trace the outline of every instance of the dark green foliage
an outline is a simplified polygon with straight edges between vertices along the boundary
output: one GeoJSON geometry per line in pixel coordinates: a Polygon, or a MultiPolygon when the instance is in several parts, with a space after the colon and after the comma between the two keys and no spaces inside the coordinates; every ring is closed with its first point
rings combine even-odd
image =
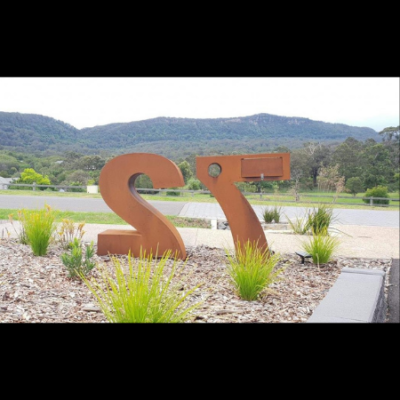
{"type": "Polygon", "coordinates": [[[186,189],[191,190],[201,190],[201,183],[198,179],[192,178],[190,178],[187,183],[186,188],[186,189]]]}
{"type": "MultiPolygon", "coordinates": [[[[389,198],[388,191],[387,187],[379,185],[378,186],[367,190],[364,196],[365,197],[376,197],[389,198]]],[[[373,204],[385,204],[385,205],[389,204],[389,200],[379,199],[374,199],[372,200],[373,204]]],[[[369,204],[370,203],[370,199],[363,199],[364,202],[369,204]]]]}
{"type": "MultiPolygon", "coordinates": [[[[166,191],[166,195],[169,196],[180,196],[181,193],[178,191],[174,191],[170,190],[172,191],[166,191]]],[[[174,188],[170,188],[173,189],[179,189],[176,187],[172,187],[174,188]]]]}

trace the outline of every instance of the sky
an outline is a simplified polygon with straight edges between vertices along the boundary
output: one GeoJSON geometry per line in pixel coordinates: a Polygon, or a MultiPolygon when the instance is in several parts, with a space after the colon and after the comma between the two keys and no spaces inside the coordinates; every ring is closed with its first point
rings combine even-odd
{"type": "Polygon", "coordinates": [[[399,93],[400,77],[234,77],[101,77],[0,77],[0,111],[38,114],[54,118],[72,125],[78,129],[113,123],[138,121],[159,117],[194,118],[222,118],[241,117],[264,113],[290,117],[301,117],[319,121],[371,128],[379,132],[386,127],[399,125],[400,97],[399,93]]]}

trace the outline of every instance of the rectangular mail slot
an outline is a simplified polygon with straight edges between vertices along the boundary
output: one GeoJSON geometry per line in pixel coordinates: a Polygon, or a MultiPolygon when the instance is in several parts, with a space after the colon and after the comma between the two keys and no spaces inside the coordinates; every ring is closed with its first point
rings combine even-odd
{"type": "Polygon", "coordinates": [[[263,174],[264,177],[279,177],[283,176],[283,161],[282,157],[266,157],[262,158],[245,158],[241,160],[241,176],[244,178],[259,178],[263,174]]]}

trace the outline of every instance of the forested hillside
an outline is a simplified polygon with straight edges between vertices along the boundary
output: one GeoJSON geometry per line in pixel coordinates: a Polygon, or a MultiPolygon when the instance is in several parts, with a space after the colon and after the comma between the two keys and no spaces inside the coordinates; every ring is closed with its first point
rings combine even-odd
{"type": "Polygon", "coordinates": [[[282,145],[292,149],[301,148],[305,142],[314,141],[327,144],[332,143],[340,143],[348,137],[358,140],[379,139],[378,133],[368,127],[359,127],[315,121],[305,118],[284,117],[267,114],[258,114],[253,116],[230,118],[207,119],[169,118],[163,117],[128,123],[117,123],[78,130],[69,124],[47,117],[38,115],[0,112],[0,149],[39,154],[60,154],[66,151],[74,151],[86,154],[97,154],[101,151],[111,152],[117,154],[133,152],[152,152],[174,159],[192,154],[200,154],[246,152],[251,153],[269,151],[282,145]]]}
{"type": "Polygon", "coordinates": [[[68,124],[48,117],[34,114],[25,114],[0,112],[0,148],[7,149],[11,149],[24,152],[46,152],[50,150],[55,153],[62,152],[73,143],[78,141],[81,134],[79,130],[68,124]]]}

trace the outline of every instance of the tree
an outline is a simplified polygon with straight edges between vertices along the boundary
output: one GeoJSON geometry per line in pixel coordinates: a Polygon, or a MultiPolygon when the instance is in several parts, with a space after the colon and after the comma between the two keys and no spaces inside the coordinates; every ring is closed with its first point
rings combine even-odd
{"type": "Polygon", "coordinates": [[[38,173],[32,168],[28,168],[23,171],[20,178],[17,182],[18,183],[31,184],[35,183],[39,185],[50,185],[51,183],[48,177],[49,176],[44,176],[38,173]]]}
{"type": "Polygon", "coordinates": [[[359,177],[353,177],[348,179],[345,186],[348,192],[349,192],[354,195],[355,197],[357,193],[361,193],[364,189],[364,187],[362,181],[359,177]]]}
{"type": "Polygon", "coordinates": [[[317,179],[319,172],[320,168],[329,164],[330,156],[330,149],[326,146],[319,143],[309,142],[304,144],[303,152],[307,166],[309,176],[311,176],[313,181],[313,187],[317,187],[317,179]]]}
{"type": "MultiPolygon", "coordinates": [[[[392,164],[392,168],[394,169],[395,173],[400,172],[399,164],[400,158],[400,126],[396,127],[388,127],[382,130],[379,134],[383,136],[382,140],[384,145],[385,145],[389,152],[389,157],[392,164]]],[[[395,180],[391,179],[393,183],[396,184],[395,180]]]]}
{"type": "Polygon", "coordinates": [[[365,144],[362,159],[360,159],[362,167],[362,177],[364,184],[368,189],[379,185],[384,185],[393,179],[393,166],[390,160],[389,151],[385,145],[379,143],[379,144],[372,140],[367,140],[365,144]]]}
{"type": "Polygon", "coordinates": [[[182,173],[185,183],[186,184],[193,175],[193,174],[191,170],[190,165],[187,161],[184,161],[179,164],[178,165],[182,173]]]}
{"type": "Polygon", "coordinates": [[[342,143],[335,148],[332,154],[332,162],[339,165],[339,173],[341,176],[345,176],[346,180],[352,177],[360,176],[362,169],[361,163],[362,153],[362,143],[353,138],[349,137],[342,143]]]}
{"type": "Polygon", "coordinates": [[[79,186],[83,186],[87,185],[87,181],[91,178],[88,172],[87,172],[83,170],[77,170],[66,176],[66,181],[72,185],[72,183],[79,186]]]}
{"type": "Polygon", "coordinates": [[[106,163],[105,159],[104,159],[99,156],[95,155],[96,156],[85,156],[81,158],[78,162],[78,167],[84,170],[101,170],[105,164],[106,163]]]}

